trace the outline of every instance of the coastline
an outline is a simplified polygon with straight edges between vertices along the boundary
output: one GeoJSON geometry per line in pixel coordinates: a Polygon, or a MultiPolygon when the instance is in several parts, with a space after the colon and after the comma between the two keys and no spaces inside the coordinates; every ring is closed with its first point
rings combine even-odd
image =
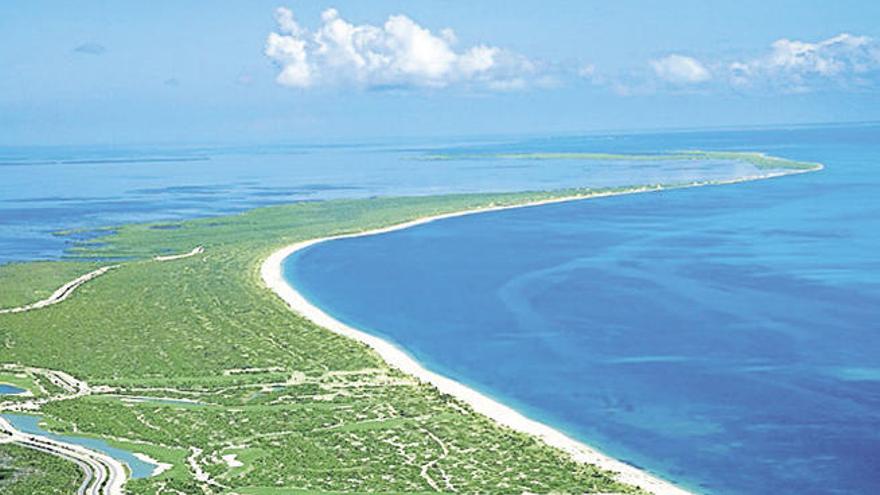
{"type": "Polygon", "coordinates": [[[715,185],[721,185],[760,180],[820,170],[821,166],[808,170],[795,170],[744,177],[723,181],[712,181],[667,187],[661,186],[643,186],[624,191],[571,195],[514,205],[494,206],[428,216],[386,227],[359,232],[324,237],[294,243],[273,252],[260,266],[260,276],[265,285],[279,296],[292,310],[319,326],[367,345],[391,366],[435,387],[442,393],[449,394],[466,403],[476,412],[514,430],[536,437],[545,443],[569,454],[574,461],[595,465],[604,470],[614,472],[618,481],[638,487],[656,495],[690,495],[694,493],[636,467],[614,458],[544,423],[530,418],[510,407],[462,383],[427,369],[402,349],[381,338],[345,324],[336,319],[311,303],[284,278],[283,267],[284,260],[293,254],[308,247],[327,241],[381,234],[409,228],[445,219],[517,208],[523,208],[612,196],[715,185]]]}

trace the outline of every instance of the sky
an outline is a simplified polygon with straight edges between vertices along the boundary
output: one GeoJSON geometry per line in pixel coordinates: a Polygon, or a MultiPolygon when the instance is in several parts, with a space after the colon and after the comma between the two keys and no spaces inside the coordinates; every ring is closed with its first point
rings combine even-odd
{"type": "Polygon", "coordinates": [[[873,1],[562,1],[330,1],[76,1],[0,2],[0,145],[326,142],[408,137],[446,137],[870,121],[880,121],[880,2],[873,1]]]}

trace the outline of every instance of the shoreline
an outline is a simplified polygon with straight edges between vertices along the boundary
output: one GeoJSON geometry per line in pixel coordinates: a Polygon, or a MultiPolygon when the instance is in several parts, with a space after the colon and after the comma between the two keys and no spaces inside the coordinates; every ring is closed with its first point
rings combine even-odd
{"type": "Polygon", "coordinates": [[[525,208],[605,197],[716,185],[723,185],[767,179],[821,170],[821,166],[814,169],[787,171],[742,177],[728,180],[700,182],[686,185],[637,187],[623,191],[572,195],[512,205],[492,206],[422,217],[407,222],[380,228],[301,241],[275,251],[260,265],[260,276],[265,285],[282,299],[291,310],[323,328],[365,344],[378,354],[388,365],[432,385],[442,393],[448,394],[468,404],[476,413],[481,414],[502,425],[537,438],[546,444],[566,452],[574,461],[593,465],[604,470],[614,472],[618,481],[641,488],[655,495],[694,495],[694,493],[650,473],[605,454],[549,425],[530,418],[510,407],[462,383],[427,369],[404,350],[381,338],[343,323],[311,303],[284,278],[283,263],[292,254],[319,243],[340,239],[376,235],[401,230],[445,219],[517,208],[525,208]]]}
{"type": "Polygon", "coordinates": [[[157,476],[172,468],[173,466],[172,464],[159,461],[146,454],[138,452],[132,452],[132,455],[139,460],[148,464],[154,465],[153,470],[148,477],[152,477],[157,476]]]}

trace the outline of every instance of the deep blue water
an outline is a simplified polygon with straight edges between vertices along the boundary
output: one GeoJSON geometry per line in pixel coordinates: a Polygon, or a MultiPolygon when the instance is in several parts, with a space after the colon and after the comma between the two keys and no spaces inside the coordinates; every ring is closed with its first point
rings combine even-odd
{"type": "Polygon", "coordinates": [[[59,435],[48,432],[39,426],[41,418],[37,416],[14,414],[3,414],[3,418],[8,420],[19,431],[33,435],[38,435],[72,444],[76,444],[105,454],[119,461],[128,466],[131,472],[131,477],[135,479],[149,477],[156,466],[153,464],[142,461],[128,451],[110,446],[107,442],[98,439],[68,435],[59,435]]]}
{"type": "Polygon", "coordinates": [[[614,455],[692,488],[712,494],[880,494],[880,127],[865,126],[619,137],[604,143],[575,138],[531,142],[540,149],[640,151],[689,147],[754,149],[826,164],[821,172],[741,184],[625,196],[513,210],[450,219],[383,235],[334,241],[314,246],[286,260],[285,274],[310,300],[345,322],[390,339],[431,368],[469,384],[614,455]]]}

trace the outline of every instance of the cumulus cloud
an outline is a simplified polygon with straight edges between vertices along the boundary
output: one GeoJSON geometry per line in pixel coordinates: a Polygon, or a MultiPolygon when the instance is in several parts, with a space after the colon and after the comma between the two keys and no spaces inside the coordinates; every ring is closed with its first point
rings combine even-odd
{"type": "Polygon", "coordinates": [[[308,88],[323,85],[355,85],[363,87],[445,87],[456,84],[471,84],[491,89],[506,90],[525,87],[536,72],[535,64],[524,57],[494,46],[480,45],[456,51],[457,37],[448,27],[435,34],[404,15],[392,15],[381,25],[355,25],[343,19],[336,9],[328,9],[321,14],[322,24],[316,31],[309,31],[297,22],[292,11],[284,7],[276,9],[277,32],[269,33],[264,54],[280,68],[276,82],[289,87],[308,88]]]}
{"type": "Polygon", "coordinates": [[[84,43],[75,47],[73,50],[76,53],[91,55],[103,55],[107,51],[106,47],[100,44],[96,43],[84,43]]]}
{"type": "Polygon", "coordinates": [[[711,75],[708,69],[700,62],[694,58],[677,54],[672,54],[665,57],[651,61],[650,64],[656,76],[668,82],[680,85],[701,83],[711,79],[711,75]]]}
{"type": "Polygon", "coordinates": [[[655,59],[624,67],[615,72],[583,62],[541,64],[508,50],[487,44],[461,47],[455,32],[448,28],[432,31],[404,15],[391,15],[381,24],[355,24],[347,20],[335,9],[324,10],[317,28],[303,27],[290,9],[281,7],[275,10],[276,29],[267,36],[265,54],[278,68],[276,82],[285,86],[304,89],[328,86],[353,86],[370,89],[467,87],[495,91],[515,91],[530,88],[550,88],[583,80],[596,87],[605,87],[620,95],[651,94],[664,91],[689,92],[761,91],[771,93],[804,92],[822,88],[852,89],[877,88],[880,84],[880,45],[872,38],[845,33],[815,42],[783,38],[773,42],[765,53],[752,56],[702,56],[697,58],[679,53],[671,53],[655,59]]]}
{"type": "Polygon", "coordinates": [[[762,86],[775,86],[792,91],[806,91],[831,84],[865,86],[875,84],[880,78],[880,45],[872,38],[843,33],[836,36],[816,42],[809,42],[786,39],[780,39],[772,43],[770,52],[766,55],[750,59],[736,61],[729,64],[730,82],[737,87],[762,86]]]}
{"type": "MultiPolygon", "coordinates": [[[[859,89],[876,88],[880,83],[880,44],[870,37],[843,33],[826,39],[814,42],[781,38],[772,43],[766,53],[750,57],[719,59],[707,63],[685,55],[673,54],[649,62],[655,81],[661,81],[679,88],[698,87],[702,90],[721,90],[756,91],[778,93],[801,93],[821,89],[859,89]]],[[[663,88],[649,82],[643,85],[643,92],[655,92],[663,88]]]]}

